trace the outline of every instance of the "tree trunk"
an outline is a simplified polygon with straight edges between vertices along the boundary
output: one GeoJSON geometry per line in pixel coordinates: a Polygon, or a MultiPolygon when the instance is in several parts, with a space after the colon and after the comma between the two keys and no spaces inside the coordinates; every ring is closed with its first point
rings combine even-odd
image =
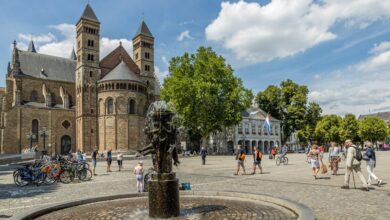
{"type": "Polygon", "coordinates": [[[202,136],[201,141],[201,147],[203,147],[207,150],[208,150],[207,147],[208,143],[207,145],[207,134],[206,136],[202,136]]]}

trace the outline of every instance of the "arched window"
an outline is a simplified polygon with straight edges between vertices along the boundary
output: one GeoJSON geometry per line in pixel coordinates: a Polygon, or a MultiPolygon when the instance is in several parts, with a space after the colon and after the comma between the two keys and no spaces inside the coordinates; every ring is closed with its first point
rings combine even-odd
{"type": "Polygon", "coordinates": [[[111,99],[110,97],[107,101],[107,114],[113,114],[114,108],[113,104],[114,105],[112,97],[111,99]]]}
{"type": "Polygon", "coordinates": [[[33,102],[37,102],[38,100],[38,95],[37,91],[33,90],[31,93],[31,99],[29,99],[33,102]]]}
{"type": "Polygon", "coordinates": [[[131,99],[129,101],[128,109],[128,113],[131,114],[135,114],[135,108],[136,110],[135,104],[136,106],[135,100],[131,99]]]}
{"type": "Polygon", "coordinates": [[[39,129],[39,121],[37,119],[33,119],[32,122],[32,127],[31,131],[34,136],[33,137],[33,141],[36,141],[34,142],[38,141],[39,129]]]}

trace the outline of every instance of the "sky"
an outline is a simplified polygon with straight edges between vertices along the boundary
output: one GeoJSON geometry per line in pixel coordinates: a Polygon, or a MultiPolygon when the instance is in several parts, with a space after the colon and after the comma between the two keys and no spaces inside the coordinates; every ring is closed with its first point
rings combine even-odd
{"type": "MultiPolygon", "coordinates": [[[[132,47],[131,40],[143,18],[155,38],[155,69],[161,83],[168,74],[169,60],[173,57],[182,55],[186,52],[193,53],[201,46],[209,46],[225,58],[235,71],[235,75],[242,79],[246,87],[251,89],[256,94],[270,85],[278,85],[282,80],[290,79],[309,88],[309,100],[318,102],[323,109],[324,114],[340,114],[353,113],[357,115],[390,110],[390,1],[378,0],[249,0],[245,1],[191,0],[117,0],[113,1],[89,0],[90,4],[101,23],[101,58],[117,47],[120,41],[132,56],[132,47]]],[[[88,1],[74,0],[16,0],[10,1],[0,0],[0,68],[4,74],[0,79],[0,86],[4,86],[7,63],[11,60],[12,42],[16,40],[18,49],[26,50],[30,39],[33,39],[38,52],[58,56],[69,57],[75,42],[75,26],[88,1]]]]}

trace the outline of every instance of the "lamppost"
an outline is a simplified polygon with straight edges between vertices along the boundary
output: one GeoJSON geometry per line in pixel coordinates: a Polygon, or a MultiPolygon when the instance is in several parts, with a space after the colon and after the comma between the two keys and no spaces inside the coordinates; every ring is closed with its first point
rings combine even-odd
{"type": "Polygon", "coordinates": [[[242,136],[243,142],[243,147],[244,149],[242,150],[245,150],[245,154],[247,154],[247,152],[245,140],[246,137],[244,133],[242,136]]]}
{"type": "Polygon", "coordinates": [[[47,138],[50,131],[45,129],[47,128],[45,127],[43,127],[42,130],[39,131],[39,135],[43,138],[43,149],[42,153],[45,154],[46,154],[46,136],[47,138]]]}
{"type": "Polygon", "coordinates": [[[29,134],[26,135],[27,139],[30,140],[30,144],[29,148],[30,146],[30,152],[32,148],[32,144],[33,140],[37,139],[36,138],[36,135],[31,131],[30,130],[29,134]]]}

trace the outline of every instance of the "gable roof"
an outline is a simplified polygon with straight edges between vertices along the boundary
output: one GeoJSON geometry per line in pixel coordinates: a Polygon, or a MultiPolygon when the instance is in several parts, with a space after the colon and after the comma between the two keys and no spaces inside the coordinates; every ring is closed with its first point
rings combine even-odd
{"type": "Polygon", "coordinates": [[[380,118],[385,121],[389,121],[390,119],[390,111],[384,111],[386,112],[371,113],[373,114],[360,115],[358,118],[358,120],[361,120],[367,117],[372,117],[376,116],[380,118]]]}
{"type": "Polygon", "coordinates": [[[75,82],[76,61],[70,59],[42,54],[26,51],[19,51],[19,58],[21,70],[22,74],[38,78],[68,82],[75,82]]]}
{"type": "Polygon", "coordinates": [[[112,81],[115,80],[120,80],[135,81],[142,82],[139,75],[135,74],[122,59],[119,64],[103,78],[98,82],[112,81]]]}
{"type": "Polygon", "coordinates": [[[145,22],[142,19],[142,21],[134,37],[134,38],[138,36],[138,35],[142,35],[152,37],[153,39],[153,36],[145,22]]]}
{"type": "Polygon", "coordinates": [[[138,67],[127,52],[122,45],[120,45],[100,61],[99,65],[101,69],[101,78],[102,78],[112,70],[123,60],[128,66],[131,71],[138,75],[140,74],[140,71],[138,67]]]}
{"type": "Polygon", "coordinates": [[[86,19],[92,21],[99,22],[98,18],[97,17],[94,12],[89,3],[88,3],[85,8],[82,15],[81,15],[80,19],[86,19]]]}

